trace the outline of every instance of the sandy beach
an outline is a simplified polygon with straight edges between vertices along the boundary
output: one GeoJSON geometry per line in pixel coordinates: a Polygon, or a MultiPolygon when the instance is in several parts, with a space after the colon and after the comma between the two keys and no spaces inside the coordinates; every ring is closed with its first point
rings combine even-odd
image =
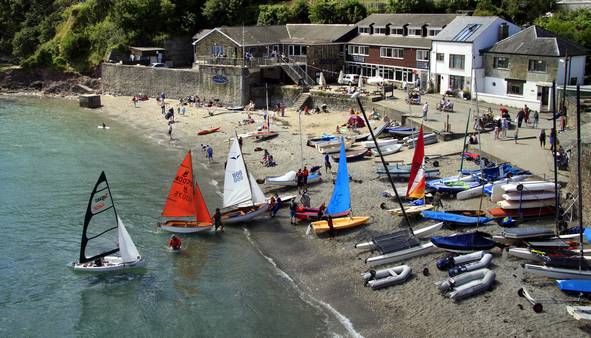
{"type": "MultiPolygon", "coordinates": [[[[380,208],[381,202],[393,208],[397,202],[382,197],[381,192],[390,188],[388,182],[376,178],[374,158],[348,164],[349,172],[354,180],[350,185],[353,214],[371,216],[368,225],[338,234],[334,240],[306,234],[307,223],[300,223],[296,226],[290,225],[288,210],[283,208],[275,218],[265,217],[247,226],[252,238],[263,254],[271,258],[281,270],[285,271],[303,292],[333,308],[352,323],[351,335],[358,334],[367,337],[482,337],[501,336],[534,337],[588,336],[591,332],[591,326],[581,324],[568,315],[564,304],[557,301],[544,303],[544,312],[535,314],[526,300],[517,296],[517,290],[524,285],[538,298],[559,300],[569,298],[552,285],[551,279],[525,278],[520,265],[523,261],[508,258],[498,247],[492,251],[494,258],[492,266],[497,275],[493,290],[456,303],[440,294],[434,283],[447,277],[447,272],[437,270],[434,262],[445,254],[440,252],[412,259],[406,262],[413,270],[412,276],[406,283],[377,291],[364,287],[360,275],[371,267],[363,262],[372,253],[359,251],[353,247],[355,243],[374,235],[384,234],[400,228],[401,219],[388,213],[380,208]],[[423,275],[423,268],[428,268],[430,275],[423,275]]],[[[87,111],[97,115],[97,124],[101,123],[102,114],[108,114],[109,118],[133,127],[140,134],[146,136],[146,142],[154,142],[164,147],[174,147],[193,150],[195,154],[201,154],[201,144],[211,144],[214,150],[214,162],[208,165],[222,188],[224,163],[228,148],[228,139],[236,133],[252,131],[262,124],[262,109],[254,113],[255,124],[239,126],[239,122],[246,118],[246,112],[229,112],[222,108],[200,108],[188,107],[185,115],[176,115],[171,141],[167,133],[168,126],[156,101],[152,99],[142,102],[135,109],[130,97],[118,97],[103,95],[102,100],[103,108],[87,111]],[[221,126],[221,132],[199,137],[197,131],[221,126]]],[[[243,152],[250,172],[258,179],[301,168],[300,139],[297,113],[288,109],[285,116],[274,121],[271,129],[281,134],[277,138],[256,144],[253,139],[244,139],[243,152]],[[254,150],[258,147],[266,149],[275,157],[278,166],[267,168],[261,164],[262,153],[254,150]]],[[[304,144],[308,137],[333,132],[336,125],[346,122],[348,113],[343,111],[301,117],[302,137],[304,144]]],[[[310,187],[313,207],[329,200],[332,189],[330,174],[325,174],[322,167],[324,182],[310,187]]],[[[462,139],[426,146],[426,154],[433,155],[460,152],[462,139]]],[[[459,168],[458,155],[439,158],[442,177],[455,174],[459,168]]],[[[307,167],[324,164],[323,156],[314,149],[303,144],[303,162],[307,167]]],[[[465,201],[443,200],[445,209],[477,209],[481,201],[477,198],[465,201]]],[[[399,153],[387,156],[389,160],[403,160],[407,162],[412,158],[413,150],[406,149],[399,153]]],[[[493,223],[478,229],[493,234],[499,234],[503,229],[493,223]]],[[[431,224],[434,222],[413,219],[413,227],[431,224]]],[[[528,224],[552,226],[552,219],[528,224]]],[[[442,230],[439,234],[449,234],[469,229],[442,230]]],[[[287,194],[297,194],[296,188],[280,190],[287,194]]],[[[486,209],[494,205],[484,198],[482,208],[486,209]]],[[[176,111],[178,100],[167,100],[176,111]]],[[[193,158],[208,164],[204,156],[197,156],[193,158]]],[[[477,168],[472,162],[466,162],[464,167],[477,168]]],[[[265,192],[274,191],[262,185],[265,192]]],[[[335,175],[337,166],[335,162],[333,168],[335,175]]]]}

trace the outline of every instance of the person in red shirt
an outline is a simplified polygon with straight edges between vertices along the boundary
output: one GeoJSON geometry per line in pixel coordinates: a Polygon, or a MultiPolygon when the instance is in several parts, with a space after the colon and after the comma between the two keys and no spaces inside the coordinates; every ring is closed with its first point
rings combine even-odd
{"type": "Polygon", "coordinates": [[[302,182],[304,187],[307,187],[307,183],[309,172],[305,166],[304,167],[302,173],[302,182]]]}
{"type": "Polygon", "coordinates": [[[173,250],[180,250],[182,245],[180,238],[179,238],[174,235],[173,234],[168,242],[168,246],[173,250]]]}

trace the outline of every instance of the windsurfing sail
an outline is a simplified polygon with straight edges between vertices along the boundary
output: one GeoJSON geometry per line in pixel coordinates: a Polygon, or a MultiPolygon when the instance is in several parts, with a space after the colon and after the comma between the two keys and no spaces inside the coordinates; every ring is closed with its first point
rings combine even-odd
{"type": "Polygon", "coordinates": [[[195,217],[197,224],[205,222],[211,222],[211,217],[208,210],[198,185],[194,180],[191,151],[188,151],[176,174],[171,186],[162,214],[163,217],[195,217]]]}
{"type": "Polygon", "coordinates": [[[424,170],[424,139],[423,128],[421,125],[415,149],[415,150],[411,164],[411,169],[409,181],[407,191],[407,197],[411,198],[422,199],[425,197],[425,188],[426,182],[424,170]]]}
{"type": "Polygon", "coordinates": [[[117,214],[106,177],[104,172],[101,173],[90,196],[85,216],[81,241],[79,263],[86,263],[105,256],[110,255],[119,251],[115,230],[118,229],[117,214]]]}
{"type": "Polygon", "coordinates": [[[235,137],[229,151],[226,166],[224,182],[224,194],[223,207],[225,208],[238,205],[247,202],[257,204],[265,202],[265,196],[253,177],[247,171],[246,166],[238,141],[238,137],[235,137]]]}
{"type": "Polygon", "coordinates": [[[117,216],[118,224],[118,240],[120,251],[121,258],[123,263],[126,263],[138,261],[141,257],[137,248],[132,240],[123,223],[121,219],[117,216]]]}
{"type": "Polygon", "coordinates": [[[344,212],[350,210],[351,206],[349,182],[349,176],[347,166],[346,156],[344,143],[344,139],[341,139],[341,147],[336,181],[331,198],[327,207],[327,213],[330,215],[344,212]]]}

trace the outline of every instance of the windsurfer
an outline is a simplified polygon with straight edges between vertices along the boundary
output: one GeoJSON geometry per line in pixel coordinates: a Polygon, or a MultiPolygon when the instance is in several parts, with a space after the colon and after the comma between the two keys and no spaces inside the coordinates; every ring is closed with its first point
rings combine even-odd
{"type": "Polygon", "coordinates": [[[172,235],[169,240],[168,243],[168,245],[171,249],[176,250],[180,250],[182,245],[180,238],[179,238],[174,235],[172,235]]]}

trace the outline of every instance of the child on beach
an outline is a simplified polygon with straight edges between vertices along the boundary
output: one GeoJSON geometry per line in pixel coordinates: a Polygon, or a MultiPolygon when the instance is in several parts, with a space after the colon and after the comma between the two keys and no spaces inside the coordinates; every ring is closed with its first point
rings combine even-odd
{"type": "Polygon", "coordinates": [[[211,163],[213,155],[213,150],[211,146],[209,145],[208,144],[206,151],[207,155],[208,163],[211,163]]]}

